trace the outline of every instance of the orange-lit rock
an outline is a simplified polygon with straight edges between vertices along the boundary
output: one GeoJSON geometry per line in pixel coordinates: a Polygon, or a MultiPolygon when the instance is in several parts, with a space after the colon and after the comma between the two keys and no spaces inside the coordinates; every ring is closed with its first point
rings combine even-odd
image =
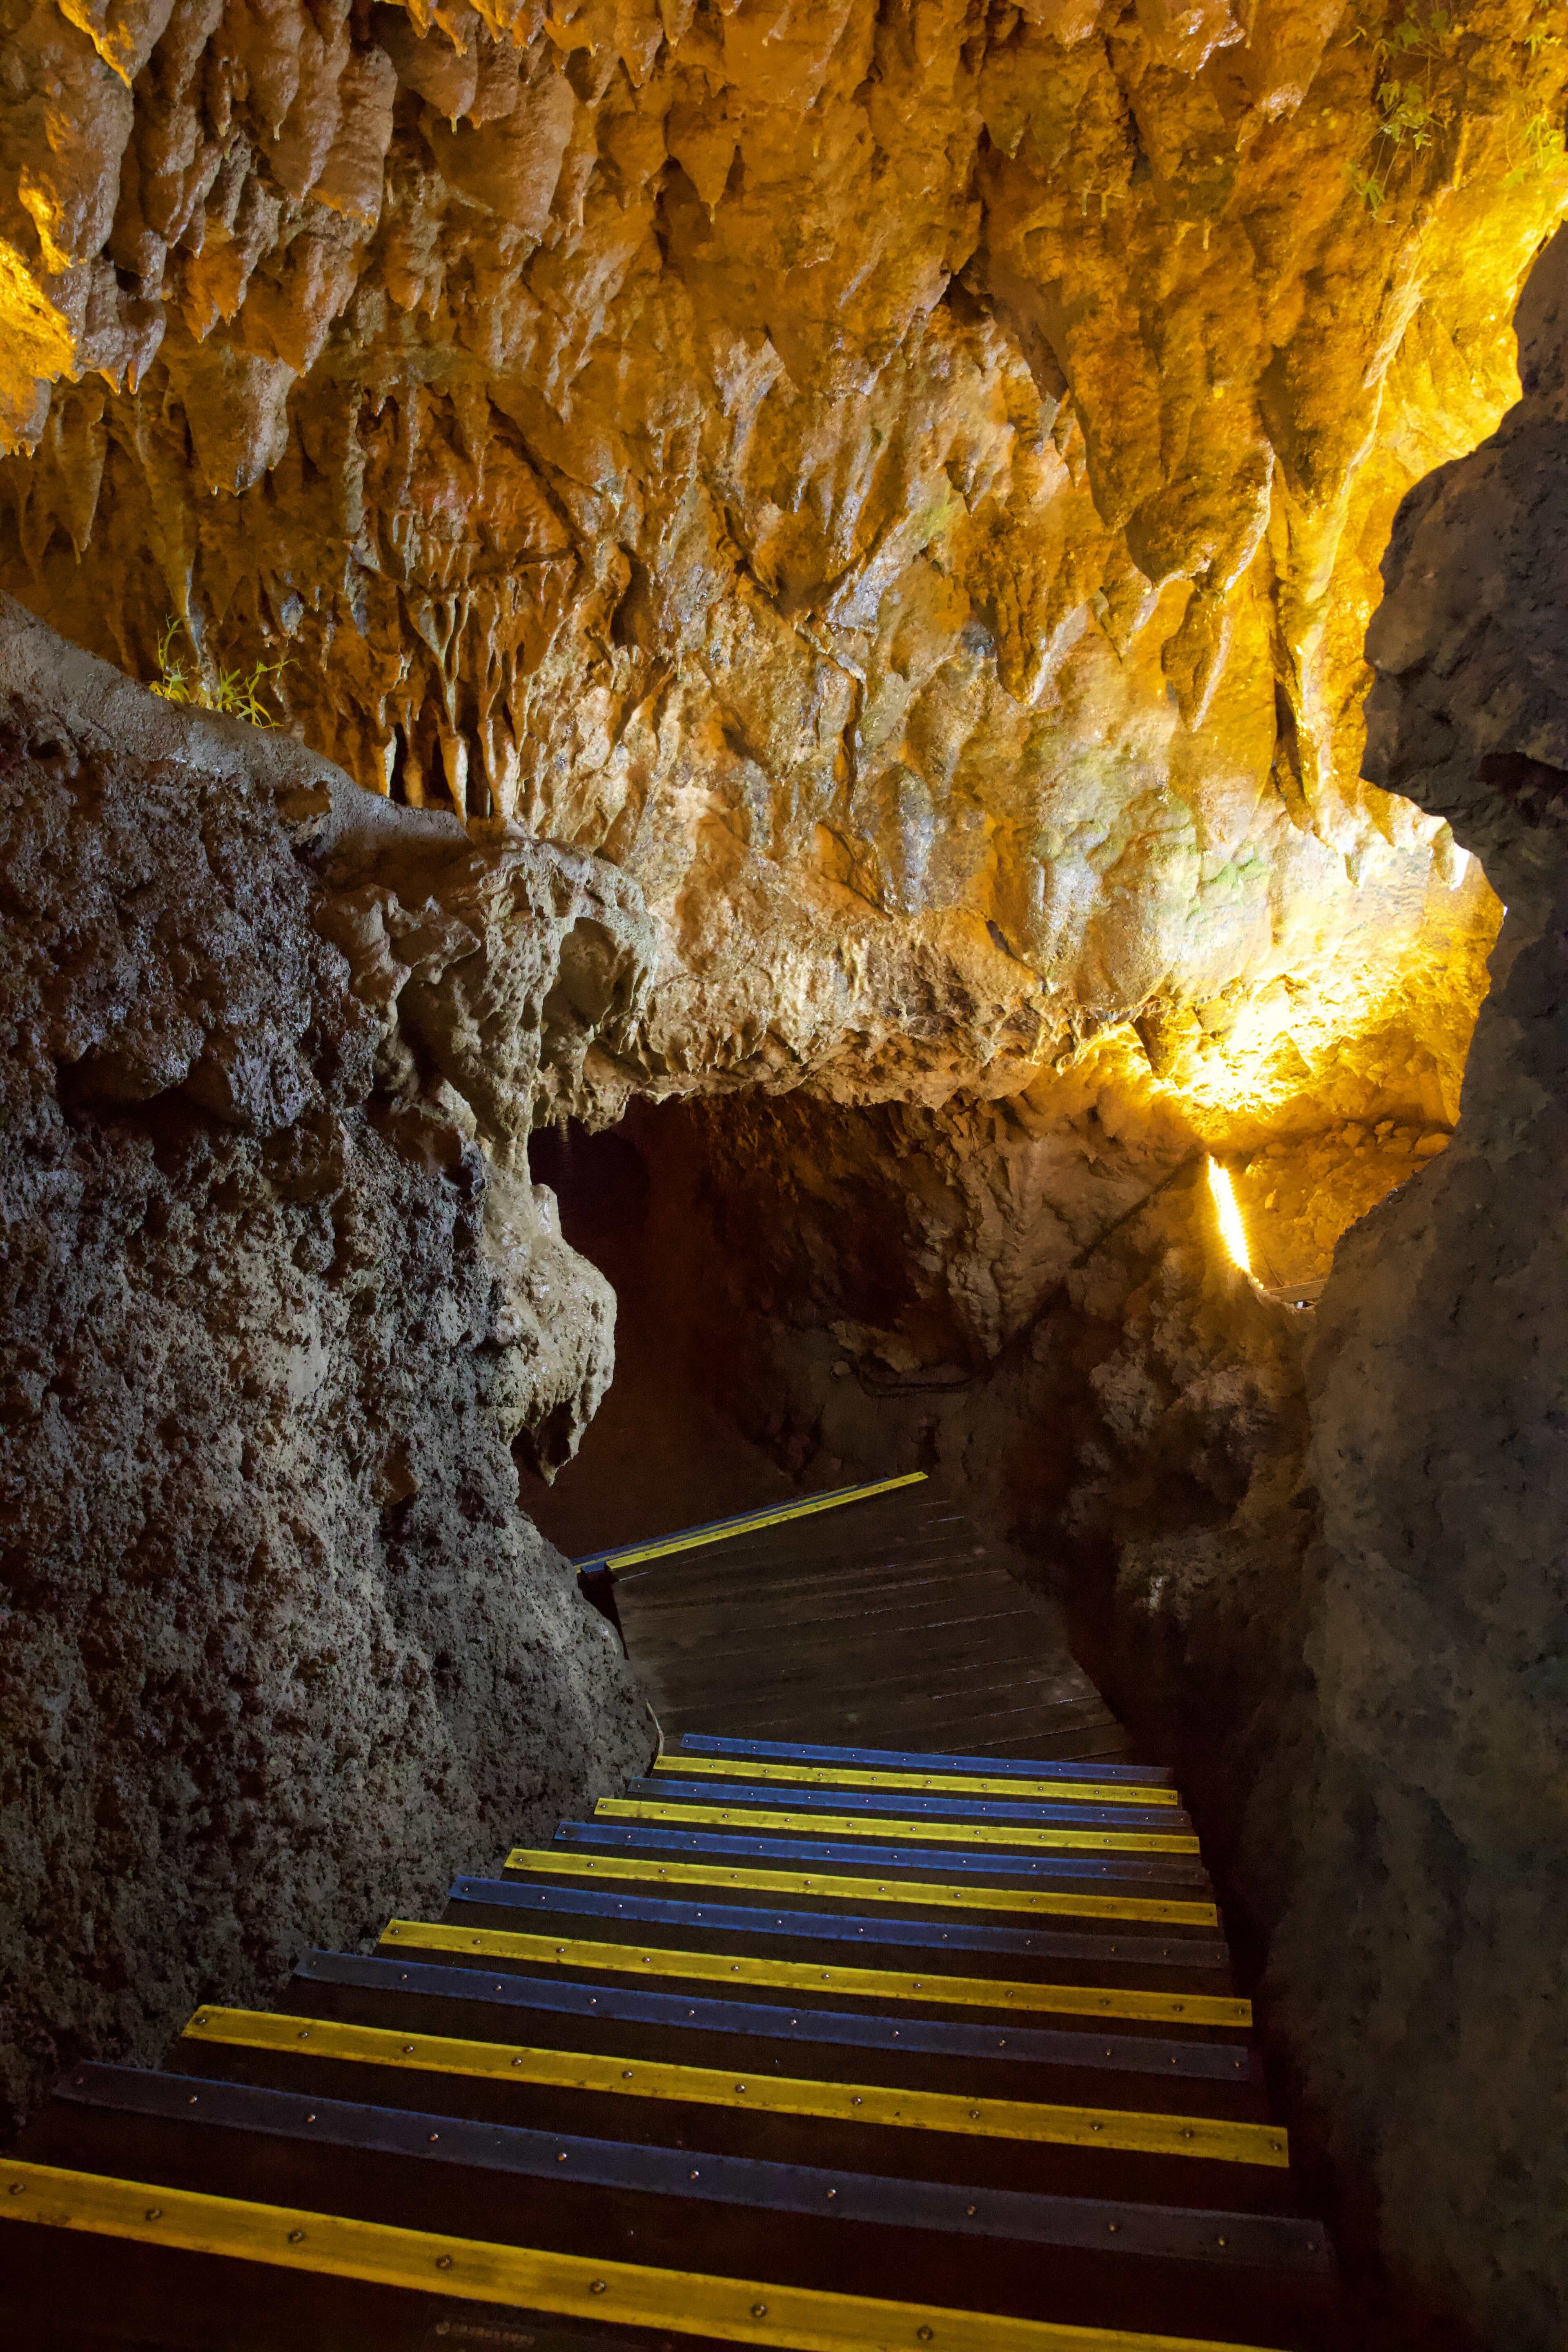
{"type": "MultiPolygon", "coordinates": [[[[1037,0],[1023,9],[793,0],[416,7],[189,0],[99,12],[37,4],[13,27],[0,122],[6,427],[20,454],[0,471],[0,573],[64,632],[147,677],[165,613],[186,620],[211,667],[289,656],[275,691],[290,725],[376,790],[545,833],[611,857],[643,885],[661,936],[647,1045],[655,1085],[802,1082],[842,1097],[1016,1090],[1040,1065],[1134,1013],[1178,1030],[1191,1007],[1295,986],[1324,1036],[1353,1034],[1364,987],[1430,963],[1462,866],[1444,826],[1358,783],[1363,635],[1388,516],[1410,480],[1489,431],[1510,393],[1512,290],[1568,193],[1558,124],[1568,58],[1530,0],[1494,0],[1409,53],[1387,49],[1405,6],[1037,0]],[[1431,143],[1396,148],[1378,129],[1400,75],[1426,93],[1431,143]]],[[[1429,1003],[1411,1011],[1404,1050],[1434,1050],[1429,1003]]],[[[1475,887],[1462,902],[1472,937],[1490,919],[1475,887]]]]}

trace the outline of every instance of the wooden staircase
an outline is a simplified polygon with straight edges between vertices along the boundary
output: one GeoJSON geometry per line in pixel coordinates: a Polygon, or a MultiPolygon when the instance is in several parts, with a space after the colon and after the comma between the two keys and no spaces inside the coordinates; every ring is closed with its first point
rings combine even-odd
{"type": "Polygon", "coordinates": [[[0,2312],[29,2352],[134,2346],[222,2352],[630,2352],[746,2345],[833,2352],[1140,2352],[1216,2345],[1327,2352],[1346,2340],[1325,2230],[1300,2207],[1192,1827],[1163,1769],[1050,1753],[921,1752],[685,1729],[632,1784],[490,1877],[459,1877],[438,1921],[391,1920],[373,1954],[306,1952],[278,2011],[203,2006],[184,2030],[174,2071],[83,2063],[61,2082],[1,2174],[0,2312]]]}

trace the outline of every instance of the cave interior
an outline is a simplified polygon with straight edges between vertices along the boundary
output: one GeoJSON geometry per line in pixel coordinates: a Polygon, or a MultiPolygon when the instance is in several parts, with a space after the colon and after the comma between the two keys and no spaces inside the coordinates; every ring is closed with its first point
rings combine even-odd
{"type": "MultiPolygon", "coordinates": [[[[0,0],[0,2313],[46,2352],[419,2347],[961,2346],[963,2352],[1558,2352],[1568,2337],[1568,17],[1553,0],[0,0]],[[813,1933],[861,1896],[921,1808],[978,1844],[930,1871],[961,1908],[1027,1792],[1037,1857],[985,1915],[975,1953],[1056,1953],[1058,2006],[1010,2076],[951,2003],[884,2008],[795,2116],[751,2123],[595,2077],[459,2089],[460,2063],[367,2092],[356,2033],[453,2034],[491,2052],[547,2034],[520,1906],[556,1906],[584,2003],[616,1992],[580,1872],[622,1873],[621,1907],[776,1996],[660,2042],[652,2008],[550,2048],[787,2075],[813,1933]],[[1205,1967],[1246,2027],[1247,2091],[1191,2090],[1192,2134],[1289,2132],[1289,2184],[1127,2133],[1159,2021],[1210,2048],[1205,1967]],[[909,2095],[1034,2099],[1037,2124],[968,2141],[882,2110],[909,2095]],[[637,1879],[742,1858],[756,1937],[718,1925],[637,1879]],[[598,2149],[596,2184],[497,2187],[541,2132],[598,2149]],[[1130,2023],[1113,2093],[1071,2054],[1089,1989],[1130,2023]],[[271,2107],[335,2100],[359,2204],[271,2107]],[[512,2006],[458,1996],[467,1924],[512,2006]],[[298,2016],[352,2037],[318,2059],[267,2053],[298,2016]],[[1180,1957],[1111,1952],[1118,1919],[1186,1937],[1180,1957]],[[403,1931],[427,1938],[420,1999],[388,1991],[403,1931]],[[877,2131],[821,2100],[877,2085],[877,2131]],[[453,2126],[438,2190],[416,2161],[453,2126]]],[[[914,1856],[879,1967],[922,1933],[914,1856]]]]}

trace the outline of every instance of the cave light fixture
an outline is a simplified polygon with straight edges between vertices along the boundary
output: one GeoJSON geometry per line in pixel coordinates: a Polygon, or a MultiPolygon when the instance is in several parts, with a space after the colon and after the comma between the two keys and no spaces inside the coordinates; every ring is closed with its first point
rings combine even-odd
{"type": "Polygon", "coordinates": [[[1252,1273],[1247,1233],[1231,1176],[1227,1169],[1211,1155],[1206,1161],[1208,1181],[1223,1244],[1229,1258],[1242,1273],[1250,1276],[1252,1273]]]}

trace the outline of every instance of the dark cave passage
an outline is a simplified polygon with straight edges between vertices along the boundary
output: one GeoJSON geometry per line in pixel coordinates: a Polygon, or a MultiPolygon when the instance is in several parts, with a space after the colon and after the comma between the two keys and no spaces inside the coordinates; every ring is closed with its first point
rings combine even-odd
{"type": "Polygon", "coordinates": [[[701,1357],[706,1337],[693,1310],[694,1287],[705,1279],[705,1232],[695,1213],[683,1229],[654,1197],[654,1176],[630,1127],[594,1132],[575,1122],[536,1131],[530,1143],[530,1174],[556,1193],[564,1239],[605,1275],[616,1293],[616,1367],[608,1394],[584,1434],[577,1454],[549,1484],[520,1470],[521,1507],[570,1559],[759,1507],[803,1490],[766,1451],[751,1441],[714,1400],[716,1365],[701,1357]]]}

